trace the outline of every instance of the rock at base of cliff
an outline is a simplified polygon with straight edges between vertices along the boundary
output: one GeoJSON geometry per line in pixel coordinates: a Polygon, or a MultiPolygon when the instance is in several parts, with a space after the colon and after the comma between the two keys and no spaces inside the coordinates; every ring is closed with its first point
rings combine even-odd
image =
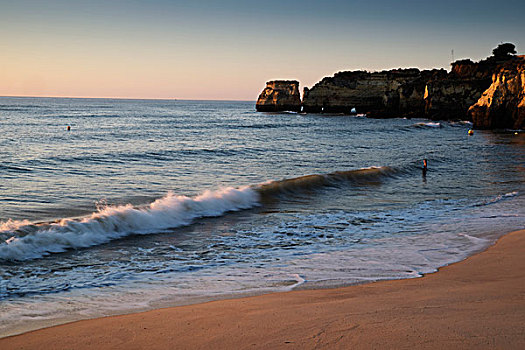
{"type": "Polygon", "coordinates": [[[299,81],[276,80],[267,82],[266,88],[261,93],[258,98],[256,105],[257,111],[266,112],[275,112],[286,111],[301,112],[301,100],[299,90],[299,81]]]}
{"type": "Polygon", "coordinates": [[[493,74],[492,83],[475,104],[470,107],[468,112],[473,122],[474,127],[480,129],[521,129],[525,128],[525,56],[518,56],[516,60],[510,62],[493,74]]]}

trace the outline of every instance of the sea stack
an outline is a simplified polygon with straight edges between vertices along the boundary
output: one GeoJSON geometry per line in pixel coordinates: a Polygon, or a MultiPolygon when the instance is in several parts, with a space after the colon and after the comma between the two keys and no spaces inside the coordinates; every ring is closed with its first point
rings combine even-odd
{"type": "Polygon", "coordinates": [[[489,88],[485,91],[477,102],[469,108],[468,113],[473,122],[474,127],[480,129],[501,129],[506,128],[517,129],[521,129],[525,128],[525,56],[518,56],[513,60],[508,62],[492,75],[492,83],[489,88]]]}
{"type": "Polygon", "coordinates": [[[259,96],[256,105],[257,111],[266,112],[275,112],[286,111],[301,112],[301,100],[299,90],[299,81],[281,80],[276,80],[274,81],[268,81],[266,87],[259,96]]]}

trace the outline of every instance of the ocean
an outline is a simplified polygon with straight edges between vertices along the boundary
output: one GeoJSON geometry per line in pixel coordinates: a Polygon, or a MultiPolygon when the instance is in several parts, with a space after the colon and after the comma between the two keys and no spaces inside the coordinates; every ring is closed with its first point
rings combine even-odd
{"type": "Polygon", "coordinates": [[[422,119],[370,119],[359,116],[256,112],[254,102],[0,97],[0,336],[70,321],[219,299],[297,289],[335,287],[387,279],[417,278],[487,248],[502,234],[525,227],[525,134],[521,131],[477,131],[469,137],[469,122],[432,122],[422,119]],[[428,172],[422,173],[422,159],[428,159],[428,172]]]}

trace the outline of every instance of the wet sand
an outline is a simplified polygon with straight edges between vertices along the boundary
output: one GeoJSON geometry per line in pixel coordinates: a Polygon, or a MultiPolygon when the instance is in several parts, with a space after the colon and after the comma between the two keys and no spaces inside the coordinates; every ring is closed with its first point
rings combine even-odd
{"type": "Polygon", "coordinates": [[[80,321],[30,332],[21,335],[0,339],[0,349],[263,349],[311,349],[315,348],[348,349],[525,349],[525,230],[507,234],[486,251],[419,279],[386,281],[336,289],[296,291],[155,310],[141,313],[80,321]]]}

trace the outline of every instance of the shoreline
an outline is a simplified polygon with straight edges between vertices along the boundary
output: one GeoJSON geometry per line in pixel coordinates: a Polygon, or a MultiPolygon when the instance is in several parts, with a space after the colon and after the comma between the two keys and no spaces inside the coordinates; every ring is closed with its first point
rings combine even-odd
{"type": "Polygon", "coordinates": [[[459,263],[473,256],[484,252],[495,244],[503,235],[494,233],[490,237],[491,243],[481,248],[472,251],[471,254],[459,260],[448,263],[437,267],[431,272],[419,273],[419,275],[410,277],[388,277],[366,280],[362,280],[359,282],[346,282],[340,281],[337,283],[328,285],[323,283],[311,282],[307,282],[298,276],[301,280],[288,288],[282,289],[258,289],[242,292],[226,292],[212,296],[208,295],[200,295],[176,300],[172,298],[168,301],[162,301],[158,300],[144,307],[131,307],[105,312],[101,311],[87,317],[79,317],[78,314],[34,321],[29,324],[23,324],[6,328],[0,331],[0,339],[21,335],[40,330],[64,325],[76,322],[85,321],[143,313],[157,310],[175,308],[195,305],[218,301],[243,299],[253,297],[298,291],[317,291],[348,288],[367,284],[410,279],[418,279],[438,272],[444,267],[459,263]]]}
{"type": "Polygon", "coordinates": [[[439,348],[444,346],[454,348],[525,348],[525,255],[525,229],[505,234],[485,250],[459,262],[438,269],[436,273],[427,274],[420,278],[381,281],[332,289],[304,289],[158,309],[137,313],[78,321],[36,330],[0,339],[0,349],[37,348],[126,348],[168,348],[172,347],[193,348],[309,348],[318,347],[341,348],[439,348]]]}

